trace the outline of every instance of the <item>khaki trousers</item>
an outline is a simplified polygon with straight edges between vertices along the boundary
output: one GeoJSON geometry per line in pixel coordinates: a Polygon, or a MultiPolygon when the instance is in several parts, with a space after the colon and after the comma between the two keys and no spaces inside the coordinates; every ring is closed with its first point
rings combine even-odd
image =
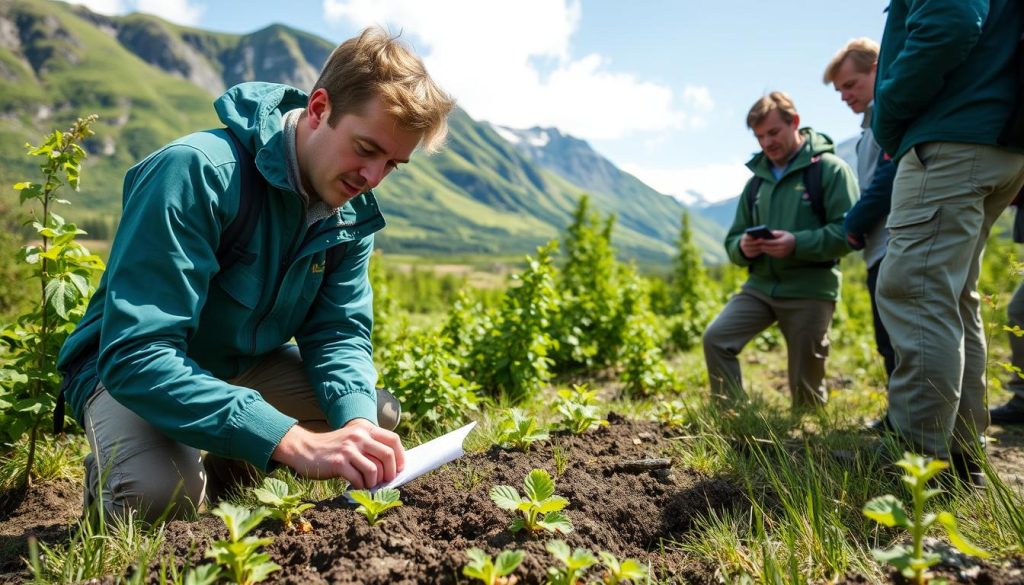
{"type": "MultiPolygon", "coordinates": [[[[92,450],[86,459],[85,505],[102,499],[107,516],[125,517],[130,510],[136,511],[140,518],[153,522],[166,514],[168,518],[180,517],[194,511],[212,491],[221,492],[233,483],[250,481],[258,475],[255,468],[245,463],[212,456],[204,458],[200,450],[172,440],[110,396],[106,388],[100,384],[85,406],[84,418],[86,434],[92,450]]],[[[328,430],[327,422],[304,371],[298,349],[290,344],[270,354],[254,367],[228,382],[257,390],[268,403],[312,430],[328,430]]],[[[378,425],[393,430],[399,422],[400,406],[396,399],[385,390],[377,389],[378,425]]]]}
{"type": "Polygon", "coordinates": [[[789,385],[794,407],[822,405],[827,401],[827,392],[823,384],[826,358],[829,352],[828,332],[835,306],[834,300],[772,298],[758,291],[744,288],[730,299],[722,311],[705,331],[703,339],[704,352],[713,398],[736,401],[745,399],[741,370],[737,356],[751,339],[777,321],[787,344],[789,385]]]}
{"type": "Polygon", "coordinates": [[[986,348],[977,289],[982,253],[992,224],[1024,183],[1024,156],[991,146],[942,142],[919,144],[901,159],[894,182],[891,211],[887,224],[890,235],[887,254],[882,262],[876,291],[879,311],[896,352],[896,366],[889,383],[889,419],[902,435],[927,454],[941,459],[976,442],[989,423],[986,395],[986,348]]]}

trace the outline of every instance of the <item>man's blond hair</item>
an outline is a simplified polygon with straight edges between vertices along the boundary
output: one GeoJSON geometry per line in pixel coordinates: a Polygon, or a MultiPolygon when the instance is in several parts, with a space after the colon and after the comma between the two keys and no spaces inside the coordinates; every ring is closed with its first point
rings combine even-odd
{"type": "Polygon", "coordinates": [[[785,92],[779,91],[774,91],[758,99],[750,109],[746,120],[748,128],[752,129],[763,122],[772,111],[778,111],[782,120],[787,124],[791,124],[797,115],[797,111],[791,98],[785,92]]]}
{"type": "Polygon", "coordinates": [[[867,37],[862,37],[851,40],[841,49],[834,56],[826,68],[823,77],[823,83],[827,84],[832,83],[839,69],[846,60],[852,62],[856,71],[860,73],[869,73],[878,60],[880,47],[877,42],[867,37]]]}
{"type": "Polygon", "coordinates": [[[313,89],[325,88],[329,97],[332,110],[327,123],[333,127],[344,113],[359,113],[374,96],[382,99],[388,112],[395,116],[403,130],[423,133],[421,147],[428,152],[436,151],[444,141],[447,131],[447,118],[456,102],[432,80],[421,60],[403,43],[379,27],[368,27],[357,36],[342,43],[330,55],[313,89]]]}

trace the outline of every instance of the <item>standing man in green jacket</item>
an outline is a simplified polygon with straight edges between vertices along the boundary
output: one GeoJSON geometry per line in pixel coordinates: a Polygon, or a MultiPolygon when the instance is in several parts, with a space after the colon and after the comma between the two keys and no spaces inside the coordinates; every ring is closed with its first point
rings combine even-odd
{"type": "Polygon", "coordinates": [[[1004,130],[1019,99],[1015,69],[1023,16],[1019,0],[895,0],[890,4],[878,65],[873,127],[876,140],[897,163],[888,226],[891,235],[877,284],[878,308],[898,356],[889,387],[888,423],[919,452],[950,461],[956,477],[969,484],[983,484],[977,441],[989,423],[986,399],[986,349],[977,288],[982,252],[992,224],[1024,183],[1024,153],[1002,146],[1007,138],[1004,130]]]}
{"type": "Polygon", "coordinates": [[[746,164],[755,175],[748,182],[738,204],[734,220],[724,244],[732,263],[750,268],[749,279],[706,330],[703,343],[712,396],[733,403],[746,399],[737,355],[752,338],[777,321],[787,344],[789,386],[795,410],[821,406],[828,400],[822,380],[829,347],[828,332],[840,290],[841,276],[836,260],[850,251],[843,225],[844,214],[853,205],[857,194],[856,180],[850,167],[834,154],[834,146],[827,136],[800,126],[800,116],[786,93],[775,91],[759,99],[750,110],[746,121],[763,150],[746,164]]]}
{"type": "Polygon", "coordinates": [[[92,449],[86,463],[86,501],[101,501],[108,514],[122,516],[132,509],[151,521],[169,511],[172,517],[197,506],[239,460],[264,472],[282,464],[309,478],[343,478],[358,489],[390,480],[403,468],[403,447],[393,429],[398,423],[398,404],[387,394],[378,395],[371,348],[372,296],[367,274],[374,233],[385,225],[371,190],[418,148],[433,149],[443,140],[453,102],[431,79],[419,59],[406,47],[377,27],[340,45],[329,58],[311,94],[283,85],[249,82],[232,88],[214,103],[224,128],[191,134],[170,143],[130,169],[124,182],[122,219],[112,245],[108,267],[82,321],[63,347],[58,366],[65,376],[64,397],[85,430],[92,449]],[[250,212],[257,221],[241,236],[233,228],[250,212]]]}

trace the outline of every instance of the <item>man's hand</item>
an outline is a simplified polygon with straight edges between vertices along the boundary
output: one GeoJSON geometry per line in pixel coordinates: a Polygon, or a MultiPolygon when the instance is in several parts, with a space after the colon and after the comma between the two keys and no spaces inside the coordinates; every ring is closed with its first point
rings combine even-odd
{"type": "Polygon", "coordinates": [[[776,258],[784,258],[792,254],[795,248],[795,236],[790,232],[782,230],[771,230],[775,238],[770,240],[761,240],[761,251],[764,253],[776,258]]]}
{"type": "Polygon", "coordinates": [[[295,424],[285,435],[272,454],[272,459],[290,467],[303,477],[321,479],[341,477],[348,481],[353,489],[367,489],[391,480],[404,468],[404,450],[397,434],[379,427],[364,419],[354,419],[340,429],[328,432],[313,432],[295,424]]]}
{"type": "Polygon", "coordinates": [[[762,245],[766,240],[759,239],[751,237],[749,234],[744,233],[741,237],[739,244],[741,251],[746,258],[751,260],[759,256],[763,253],[762,245]]]}

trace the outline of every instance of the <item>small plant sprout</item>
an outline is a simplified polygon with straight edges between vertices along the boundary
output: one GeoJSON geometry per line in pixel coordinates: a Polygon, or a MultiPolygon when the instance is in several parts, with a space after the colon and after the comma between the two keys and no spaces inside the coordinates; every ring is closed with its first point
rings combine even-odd
{"type": "Polygon", "coordinates": [[[656,415],[658,421],[668,427],[673,428],[683,426],[686,422],[686,405],[680,400],[660,402],[656,415]]]}
{"type": "Polygon", "coordinates": [[[313,507],[312,503],[301,503],[303,492],[290,493],[290,489],[287,483],[278,479],[269,477],[264,479],[262,486],[254,489],[254,493],[259,501],[269,507],[272,517],[282,521],[286,530],[296,530],[303,533],[313,531],[310,523],[301,517],[301,513],[313,507]]]}
{"type": "MultiPolygon", "coordinates": [[[[221,518],[228,529],[229,536],[228,540],[215,541],[205,555],[213,559],[222,569],[220,571],[239,585],[250,585],[264,580],[273,572],[282,569],[279,565],[270,561],[270,556],[258,549],[272,542],[273,538],[258,538],[246,535],[272,513],[263,507],[252,510],[222,502],[212,513],[221,518]]],[[[208,578],[208,573],[201,576],[208,578]]]]}
{"type": "Polygon", "coordinates": [[[546,550],[558,561],[562,563],[563,567],[548,567],[547,571],[548,575],[547,584],[552,585],[577,585],[583,583],[584,572],[598,562],[593,553],[585,549],[579,548],[571,551],[569,546],[562,540],[551,540],[546,545],[546,550]]]}
{"type": "Polygon", "coordinates": [[[463,575],[480,581],[487,585],[514,585],[519,579],[514,576],[510,576],[523,560],[525,552],[521,550],[503,551],[494,559],[479,548],[472,548],[465,552],[471,561],[463,569],[463,575]]]}
{"type": "Polygon", "coordinates": [[[617,557],[610,553],[605,551],[600,551],[598,554],[605,569],[602,580],[606,585],[617,585],[628,581],[637,582],[647,578],[648,574],[648,569],[637,560],[628,558],[620,562],[617,557]]]}
{"type": "Polygon", "coordinates": [[[221,568],[215,564],[209,564],[200,566],[190,569],[185,575],[183,585],[215,585],[220,581],[221,573],[221,568]]]}
{"type": "Polygon", "coordinates": [[[554,495],[554,483],[547,471],[540,469],[533,469],[524,480],[526,497],[521,498],[515,487],[500,485],[491,489],[490,498],[501,508],[509,511],[522,513],[522,517],[517,517],[508,528],[514,533],[526,528],[532,532],[543,530],[565,534],[570,533],[573,529],[570,520],[561,510],[569,504],[566,498],[554,495]]]}
{"type": "Polygon", "coordinates": [[[607,421],[601,418],[598,412],[596,400],[597,390],[588,390],[587,385],[582,385],[573,385],[571,389],[562,389],[558,391],[557,410],[562,417],[562,425],[571,432],[578,435],[583,433],[593,427],[607,425],[607,421]]]}
{"type": "Polygon", "coordinates": [[[379,517],[382,513],[390,509],[402,506],[399,489],[394,488],[382,488],[372,494],[367,490],[353,490],[349,491],[349,497],[357,503],[360,504],[356,511],[364,515],[371,526],[376,524],[381,521],[379,517]]]}
{"type": "Polygon", "coordinates": [[[948,463],[904,452],[903,458],[896,463],[907,473],[901,478],[910,489],[913,501],[912,517],[908,517],[902,502],[894,496],[889,494],[874,498],[865,505],[863,512],[866,516],[888,527],[898,527],[910,530],[913,541],[912,550],[900,544],[888,550],[874,549],[873,554],[877,561],[889,563],[899,569],[904,576],[919,584],[927,583],[931,576],[927,569],[940,561],[940,555],[933,553],[925,553],[923,549],[923,537],[936,521],[945,529],[951,543],[963,553],[987,559],[989,554],[968,541],[958,532],[956,518],[950,512],[924,513],[924,506],[927,501],[943,491],[939,489],[926,489],[925,484],[944,469],[948,467],[948,463]]]}
{"type": "Polygon", "coordinates": [[[498,435],[498,441],[504,448],[513,448],[527,453],[534,442],[548,439],[549,433],[538,425],[535,417],[527,417],[521,409],[514,408],[509,410],[508,417],[499,422],[498,435]]]}

